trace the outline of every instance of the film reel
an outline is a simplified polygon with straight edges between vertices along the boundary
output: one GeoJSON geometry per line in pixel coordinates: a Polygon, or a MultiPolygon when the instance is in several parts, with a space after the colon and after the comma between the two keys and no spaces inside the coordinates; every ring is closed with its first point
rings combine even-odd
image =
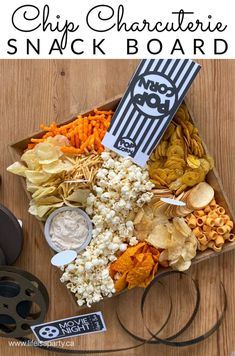
{"type": "Polygon", "coordinates": [[[35,324],[39,324],[43,322],[49,305],[49,297],[46,289],[40,280],[30,273],[25,271],[20,270],[15,267],[5,266],[1,266],[0,269],[0,336],[4,337],[19,338],[31,333],[30,327],[35,324]]]}
{"type": "Polygon", "coordinates": [[[23,242],[23,232],[21,227],[17,219],[7,208],[0,204],[0,225],[1,229],[0,240],[0,265],[10,265],[14,263],[19,256],[22,250],[23,242]]]}

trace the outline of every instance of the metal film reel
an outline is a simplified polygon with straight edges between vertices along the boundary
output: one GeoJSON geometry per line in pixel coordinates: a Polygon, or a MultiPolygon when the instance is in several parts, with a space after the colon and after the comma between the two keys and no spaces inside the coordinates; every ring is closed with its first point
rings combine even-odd
{"type": "Polygon", "coordinates": [[[19,338],[31,333],[30,327],[33,325],[39,324],[43,322],[48,309],[49,301],[47,290],[40,280],[30,273],[25,271],[20,270],[15,267],[5,266],[0,266],[0,336],[5,337],[14,337],[19,338]]]}
{"type": "Polygon", "coordinates": [[[19,256],[22,250],[23,242],[23,232],[21,227],[16,217],[7,208],[0,204],[0,261],[0,265],[10,265],[14,263],[19,256]]]}

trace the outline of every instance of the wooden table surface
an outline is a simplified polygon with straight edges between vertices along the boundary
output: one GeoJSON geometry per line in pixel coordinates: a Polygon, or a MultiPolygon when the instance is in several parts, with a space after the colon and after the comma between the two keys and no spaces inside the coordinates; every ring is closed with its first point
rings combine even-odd
{"type": "MultiPolygon", "coordinates": [[[[14,60],[5,61],[0,60],[0,171],[2,182],[0,189],[0,202],[13,211],[17,217],[22,219],[24,226],[24,248],[16,265],[34,274],[41,279],[48,289],[50,300],[50,306],[46,320],[53,320],[76,315],[79,311],[72,301],[65,287],[59,280],[59,274],[50,264],[51,254],[36,220],[27,213],[28,201],[18,178],[6,172],[6,167],[12,163],[8,150],[8,144],[28,136],[39,129],[39,123],[61,122],[71,113],[82,111],[106,100],[124,91],[138,61],[133,60],[14,60]]],[[[235,150],[235,60],[199,60],[203,68],[188,93],[188,99],[199,128],[215,161],[225,190],[235,211],[235,182],[234,178],[235,166],[234,154],[235,150]]],[[[221,311],[222,299],[218,282],[223,281],[228,297],[228,309],[224,320],[218,332],[199,344],[190,347],[176,348],[160,345],[146,345],[130,351],[117,353],[119,355],[189,355],[230,355],[235,349],[235,267],[235,250],[192,267],[188,273],[198,280],[202,295],[200,313],[190,329],[183,338],[198,336],[212,326],[221,311]]],[[[115,311],[118,307],[124,321],[131,330],[143,335],[143,325],[139,315],[138,306],[140,291],[136,290],[94,306],[91,310],[103,310],[108,332],[65,340],[74,342],[74,347],[67,345],[69,349],[78,348],[88,349],[107,348],[135,345],[135,341],[122,330],[116,319],[115,311]]],[[[190,286],[177,278],[172,278],[170,282],[175,310],[166,329],[161,336],[165,337],[178,329],[189,313],[194,297],[190,286]]],[[[169,306],[164,296],[166,291],[158,287],[147,302],[146,315],[154,331],[164,318],[164,312],[169,306]]],[[[47,354],[47,352],[20,346],[16,347],[10,346],[8,339],[0,339],[0,354],[6,356],[16,355],[26,356],[47,354]]]]}

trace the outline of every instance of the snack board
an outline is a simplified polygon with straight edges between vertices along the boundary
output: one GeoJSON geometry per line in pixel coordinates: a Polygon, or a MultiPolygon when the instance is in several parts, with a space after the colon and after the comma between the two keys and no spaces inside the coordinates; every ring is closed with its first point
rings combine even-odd
{"type": "MultiPolygon", "coordinates": [[[[229,205],[228,200],[223,190],[217,171],[213,168],[206,176],[206,181],[211,185],[215,192],[215,197],[217,204],[218,204],[225,209],[227,214],[234,220],[233,214],[229,205]]],[[[27,147],[30,142],[32,137],[37,138],[42,137],[42,132],[33,135],[25,139],[15,143],[10,146],[12,157],[14,161],[19,160],[24,151],[27,147]]],[[[217,252],[210,250],[205,251],[201,252],[198,251],[196,256],[192,259],[192,263],[197,263],[201,261],[212,257],[218,255],[217,252]]],[[[98,110],[111,110],[115,111],[121,99],[121,95],[109,101],[102,105],[98,106],[98,110]]],[[[235,242],[226,242],[223,247],[221,252],[225,252],[234,249],[235,245],[235,242]]],[[[150,252],[146,250],[144,245],[140,242],[142,250],[139,249],[138,253],[150,253],[158,259],[156,251],[150,252]]],[[[66,124],[73,121],[76,115],[74,115],[64,123],[66,124]]],[[[82,116],[87,116],[92,113],[92,110],[82,113],[82,116]]],[[[21,178],[25,191],[26,189],[25,179],[21,178]]],[[[42,229],[44,229],[44,223],[38,221],[42,229]]],[[[119,269],[117,267],[114,263],[113,270],[115,273],[115,268],[119,269]]],[[[190,116],[191,122],[194,122],[191,114],[190,116]]],[[[28,191],[27,193],[30,199],[31,196],[28,191]]],[[[204,144],[205,149],[207,153],[207,151],[204,144]]],[[[234,232],[234,229],[231,231],[234,232]]]]}

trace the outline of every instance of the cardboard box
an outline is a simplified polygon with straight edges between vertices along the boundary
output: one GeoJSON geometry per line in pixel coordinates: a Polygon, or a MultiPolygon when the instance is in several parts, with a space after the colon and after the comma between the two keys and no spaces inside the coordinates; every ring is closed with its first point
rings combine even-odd
{"type": "MultiPolygon", "coordinates": [[[[210,185],[214,188],[216,201],[225,208],[226,212],[229,214],[233,221],[235,221],[235,216],[233,213],[227,197],[225,193],[220,179],[217,170],[214,168],[207,176],[207,180],[210,185]]],[[[17,142],[13,143],[9,146],[13,162],[18,161],[29,143],[31,138],[39,138],[42,136],[43,132],[39,132],[33,134],[28,137],[17,142]]],[[[226,242],[222,250],[222,252],[218,253],[211,250],[207,250],[203,252],[198,251],[196,257],[192,261],[193,264],[195,264],[212,257],[219,255],[220,253],[229,251],[235,249],[235,242],[226,242]]],[[[108,100],[105,104],[95,106],[100,109],[109,110],[111,109],[114,110],[116,109],[121,99],[121,95],[108,100]]],[[[31,198],[30,193],[26,189],[25,179],[23,177],[19,177],[22,182],[22,186],[30,200],[31,198]]],[[[79,114],[74,114],[69,117],[63,124],[71,122],[79,114]]],[[[195,121],[186,100],[186,104],[189,111],[192,122],[196,125],[196,121],[195,121]]],[[[82,113],[78,113],[81,115],[86,115],[92,112],[92,110],[88,110],[82,113]]],[[[38,220],[38,222],[43,232],[44,228],[44,224],[38,220]]],[[[204,148],[208,154],[208,151],[204,143],[204,148]]],[[[235,228],[233,228],[232,232],[235,233],[235,228]]]]}

